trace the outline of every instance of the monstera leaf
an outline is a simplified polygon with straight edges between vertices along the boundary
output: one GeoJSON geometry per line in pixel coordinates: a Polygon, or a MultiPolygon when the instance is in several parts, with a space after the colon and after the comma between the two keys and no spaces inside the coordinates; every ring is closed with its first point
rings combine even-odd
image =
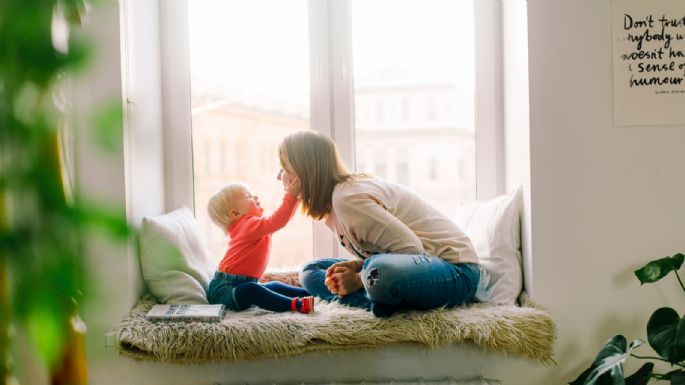
{"type": "Polygon", "coordinates": [[[632,350],[643,344],[645,342],[638,339],[634,340],[627,346],[626,338],[622,335],[615,335],[608,341],[597,355],[590,368],[586,370],[575,380],[568,385],[642,385],[647,384],[651,376],[654,365],[653,363],[647,363],[640,368],[636,373],[628,377],[624,377],[623,365],[627,357],[631,354],[632,350]]]}
{"type": "Polygon", "coordinates": [[[671,385],[685,385],[685,371],[682,369],[677,369],[662,375],[661,380],[669,380],[671,385]]]}
{"type": "Polygon", "coordinates": [[[673,364],[685,360],[685,317],[680,318],[677,312],[671,308],[665,307],[656,310],[650,318],[647,324],[647,331],[649,343],[656,352],[663,358],[673,364]]]}
{"type": "Polygon", "coordinates": [[[654,363],[648,362],[643,365],[643,366],[630,376],[625,378],[625,385],[643,385],[647,384],[650,379],[653,372],[654,367],[654,363]]]}
{"type": "MultiPolygon", "coordinates": [[[[596,368],[592,366],[581,373],[578,378],[573,381],[568,383],[568,385],[585,385],[591,372],[596,368]]],[[[600,375],[595,382],[595,385],[614,385],[614,383],[610,373],[605,373],[600,375]]]]}
{"type": "Polygon", "coordinates": [[[642,284],[656,282],[672,271],[677,271],[682,265],[685,257],[682,253],[678,253],[671,257],[667,257],[652,261],[634,272],[635,274],[642,284]]]}

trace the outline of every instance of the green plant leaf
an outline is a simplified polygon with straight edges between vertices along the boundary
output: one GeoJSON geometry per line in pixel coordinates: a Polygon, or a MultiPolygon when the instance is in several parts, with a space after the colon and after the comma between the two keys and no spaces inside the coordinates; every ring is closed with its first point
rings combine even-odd
{"type": "Polygon", "coordinates": [[[665,307],[656,310],[650,318],[647,324],[647,331],[649,344],[660,356],[673,364],[685,360],[685,317],[680,318],[677,312],[671,308],[665,307]]]}
{"type": "Polygon", "coordinates": [[[626,385],[646,385],[650,379],[653,372],[654,364],[655,363],[650,362],[643,364],[643,366],[630,376],[625,378],[626,385]]]}
{"type": "MultiPolygon", "coordinates": [[[[595,367],[591,366],[582,373],[573,381],[568,384],[570,385],[585,385],[589,375],[595,367]]],[[[599,377],[595,383],[597,385],[613,385],[614,383],[611,377],[610,373],[607,372],[599,376],[599,377]]]]}
{"type": "Polygon", "coordinates": [[[93,117],[94,125],[98,129],[93,131],[100,145],[108,151],[114,151],[120,149],[123,145],[122,131],[121,128],[123,124],[123,107],[120,101],[116,102],[111,102],[100,109],[93,117]]]}
{"type": "Polygon", "coordinates": [[[651,261],[641,268],[634,272],[637,278],[640,280],[641,284],[652,283],[658,281],[672,271],[677,271],[682,265],[685,257],[682,253],[678,253],[671,257],[666,257],[651,261]]]}
{"type": "Polygon", "coordinates": [[[682,370],[684,369],[677,369],[669,372],[665,374],[660,376],[659,379],[664,381],[669,380],[671,383],[671,385],[685,385],[685,371],[682,370]]]}
{"type": "MultiPolygon", "coordinates": [[[[626,338],[622,335],[615,335],[607,341],[603,347],[597,355],[590,368],[582,373],[571,385],[603,385],[607,384],[614,385],[626,385],[624,376],[623,367],[624,362],[633,350],[645,342],[638,339],[634,340],[627,346],[626,338]]],[[[640,384],[638,381],[634,384],[640,384]]],[[[634,378],[639,378],[639,375],[634,378]]]]}
{"type": "Polygon", "coordinates": [[[671,385],[685,385],[685,372],[681,371],[670,378],[671,385]]]}
{"type": "Polygon", "coordinates": [[[67,323],[66,317],[59,305],[55,303],[49,298],[42,298],[43,301],[40,306],[33,307],[27,317],[26,323],[29,334],[41,357],[50,367],[57,361],[63,347],[65,340],[65,326],[67,323]]]}

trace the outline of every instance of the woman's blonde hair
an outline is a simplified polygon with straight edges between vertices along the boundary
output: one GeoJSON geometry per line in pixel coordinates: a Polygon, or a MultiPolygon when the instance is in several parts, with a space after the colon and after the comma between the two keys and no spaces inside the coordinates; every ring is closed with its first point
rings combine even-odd
{"type": "Polygon", "coordinates": [[[208,203],[207,210],[209,216],[213,223],[222,229],[226,233],[233,220],[230,215],[230,211],[235,208],[236,199],[239,193],[250,190],[247,186],[241,183],[232,183],[227,185],[215,193],[210,199],[208,203]]]}
{"type": "Polygon", "coordinates": [[[356,175],[350,172],[343,162],[334,143],[330,137],[314,131],[301,131],[288,135],[279,146],[279,156],[282,166],[286,164],[286,159],[301,182],[302,211],[307,215],[318,220],[323,219],[331,210],[332,195],[334,187],[339,183],[355,179],[356,175]]]}

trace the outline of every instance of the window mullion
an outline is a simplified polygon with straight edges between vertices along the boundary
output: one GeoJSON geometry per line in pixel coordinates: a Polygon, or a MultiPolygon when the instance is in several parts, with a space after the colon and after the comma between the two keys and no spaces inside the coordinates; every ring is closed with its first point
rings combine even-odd
{"type": "MultiPolygon", "coordinates": [[[[344,162],[354,171],[356,167],[355,144],[354,97],[352,51],[351,5],[349,0],[328,0],[329,6],[328,10],[329,30],[329,44],[331,101],[332,109],[332,137],[336,143],[344,162]]],[[[336,245],[337,255],[349,257],[349,253],[340,245],[336,245]]]]}
{"type": "Polygon", "coordinates": [[[312,129],[328,135],[332,134],[332,126],[331,122],[332,116],[331,94],[329,80],[330,76],[328,4],[326,1],[314,0],[309,0],[309,24],[310,64],[310,121],[312,129]]]}
{"type": "Polygon", "coordinates": [[[504,192],[504,123],[502,29],[502,0],[474,0],[476,52],[476,173],[477,199],[482,200],[490,199],[504,192]]]}
{"type": "MultiPolygon", "coordinates": [[[[333,137],[333,107],[331,79],[330,46],[329,32],[330,28],[330,5],[328,1],[314,0],[309,0],[308,6],[309,10],[310,78],[310,124],[312,129],[333,137]]],[[[329,230],[322,221],[314,221],[313,228],[313,254],[315,258],[330,257],[337,257],[337,248],[329,230]]]]}
{"type": "Polygon", "coordinates": [[[332,121],[333,126],[332,135],[346,164],[355,170],[356,157],[355,156],[354,99],[352,54],[351,13],[349,0],[329,0],[329,20],[331,20],[329,41],[331,48],[330,52],[331,72],[330,80],[332,89],[332,104],[333,108],[332,121]]]}
{"type": "Polygon", "coordinates": [[[164,135],[165,191],[165,205],[167,212],[183,205],[194,210],[193,187],[193,164],[191,126],[189,43],[188,6],[187,0],[163,1],[159,3],[160,11],[160,44],[162,87],[162,103],[164,135]]]}

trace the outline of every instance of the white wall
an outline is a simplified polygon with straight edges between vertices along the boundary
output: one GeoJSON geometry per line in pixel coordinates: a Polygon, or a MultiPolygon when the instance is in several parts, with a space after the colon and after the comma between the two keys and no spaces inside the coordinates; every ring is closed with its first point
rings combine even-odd
{"type": "MultiPolygon", "coordinates": [[[[557,366],[536,384],[560,384],[574,379],[612,334],[624,333],[628,339],[646,337],[645,324],[653,310],[661,306],[672,306],[682,312],[683,295],[673,277],[662,283],[641,287],[631,272],[648,261],[685,250],[685,158],[681,155],[685,137],[685,126],[615,127],[612,116],[611,2],[592,0],[528,0],[530,99],[530,133],[533,277],[535,298],[550,309],[558,322],[557,366]]],[[[648,355],[649,350],[641,348],[641,353],[648,355]]]]}

